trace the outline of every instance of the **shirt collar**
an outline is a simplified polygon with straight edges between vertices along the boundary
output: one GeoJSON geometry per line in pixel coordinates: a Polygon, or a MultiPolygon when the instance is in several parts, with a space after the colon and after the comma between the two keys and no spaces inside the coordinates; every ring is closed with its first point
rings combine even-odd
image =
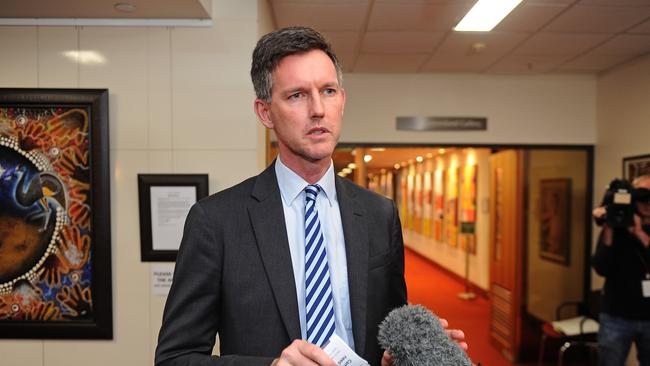
{"type": "MultiPolygon", "coordinates": [[[[278,155],[275,165],[275,170],[281,195],[286,206],[291,206],[294,200],[299,197],[309,183],[285,165],[282,162],[278,155]]],[[[331,206],[336,197],[335,180],[333,162],[330,160],[330,165],[327,171],[316,184],[320,186],[325,195],[325,197],[330,205],[331,206]]]]}

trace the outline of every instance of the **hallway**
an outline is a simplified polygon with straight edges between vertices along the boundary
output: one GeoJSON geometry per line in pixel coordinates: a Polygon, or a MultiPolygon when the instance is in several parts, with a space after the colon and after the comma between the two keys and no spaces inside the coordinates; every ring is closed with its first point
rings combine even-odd
{"type": "Polygon", "coordinates": [[[462,329],[465,333],[469,348],[468,353],[474,364],[479,362],[484,366],[510,366],[515,365],[522,366],[533,365],[532,363],[522,364],[514,364],[510,362],[494,347],[489,343],[489,304],[486,298],[479,297],[471,301],[465,301],[458,298],[457,294],[463,291],[463,285],[433,264],[410,249],[405,248],[405,273],[409,302],[415,304],[421,304],[432,310],[435,314],[448,320],[452,328],[462,329]]]}

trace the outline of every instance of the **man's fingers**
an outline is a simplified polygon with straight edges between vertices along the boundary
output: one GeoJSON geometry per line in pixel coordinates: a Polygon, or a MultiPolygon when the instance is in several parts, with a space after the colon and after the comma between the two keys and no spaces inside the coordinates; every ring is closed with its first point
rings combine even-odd
{"type": "Polygon", "coordinates": [[[445,329],[449,326],[449,324],[447,320],[442,318],[439,318],[439,321],[442,327],[445,329]]]}
{"type": "Polygon", "coordinates": [[[468,347],[468,344],[464,341],[465,339],[465,335],[463,331],[458,329],[454,329],[450,330],[446,330],[447,333],[449,337],[459,345],[463,350],[467,351],[468,347]]]}
{"type": "Polygon", "coordinates": [[[321,366],[336,366],[333,360],[319,347],[303,340],[294,340],[291,345],[283,350],[281,356],[274,364],[278,366],[298,365],[321,366]]]}
{"type": "Polygon", "coordinates": [[[453,340],[458,341],[463,341],[465,338],[464,332],[461,330],[457,329],[453,329],[451,330],[447,330],[447,333],[453,340]]]}
{"type": "Polygon", "coordinates": [[[465,351],[469,350],[468,349],[468,344],[465,342],[458,342],[459,347],[465,351]]]}
{"type": "Polygon", "coordinates": [[[381,362],[381,366],[393,366],[393,364],[392,357],[388,351],[384,351],[381,362]]]}

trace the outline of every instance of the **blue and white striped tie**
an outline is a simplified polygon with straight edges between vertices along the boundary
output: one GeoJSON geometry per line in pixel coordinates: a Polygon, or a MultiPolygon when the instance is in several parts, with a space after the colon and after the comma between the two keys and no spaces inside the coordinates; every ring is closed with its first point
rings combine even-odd
{"type": "Polygon", "coordinates": [[[305,189],[306,194],[305,213],[305,267],[306,309],[307,339],[310,343],[321,346],[329,340],[335,329],[335,320],[332,289],[325,243],[315,204],[317,196],[321,189],[319,185],[308,185],[305,189]]]}

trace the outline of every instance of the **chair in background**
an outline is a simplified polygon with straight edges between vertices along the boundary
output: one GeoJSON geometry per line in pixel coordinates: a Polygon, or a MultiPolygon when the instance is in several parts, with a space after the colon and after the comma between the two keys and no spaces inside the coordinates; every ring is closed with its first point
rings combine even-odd
{"type": "Polygon", "coordinates": [[[587,348],[589,352],[590,364],[594,364],[597,357],[597,342],[598,324],[597,320],[600,309],[601,294],[600,291],[591,291],[583,302],[566,302],[560,305],[556,310],[556,322],[547,322],[542,325],[542,334],[540,345],[538,363],[539,366],[543,365],[543,361],[546,344],[549,339],[553,339],[558,343],[563,343],[558,352],[558,366],[563,366],[565,353],[570,349],[578,347],[587,348]],[[561,315],[571,308],[575,309],[578,316],[573,318],[565,319],[561,315]]]}

